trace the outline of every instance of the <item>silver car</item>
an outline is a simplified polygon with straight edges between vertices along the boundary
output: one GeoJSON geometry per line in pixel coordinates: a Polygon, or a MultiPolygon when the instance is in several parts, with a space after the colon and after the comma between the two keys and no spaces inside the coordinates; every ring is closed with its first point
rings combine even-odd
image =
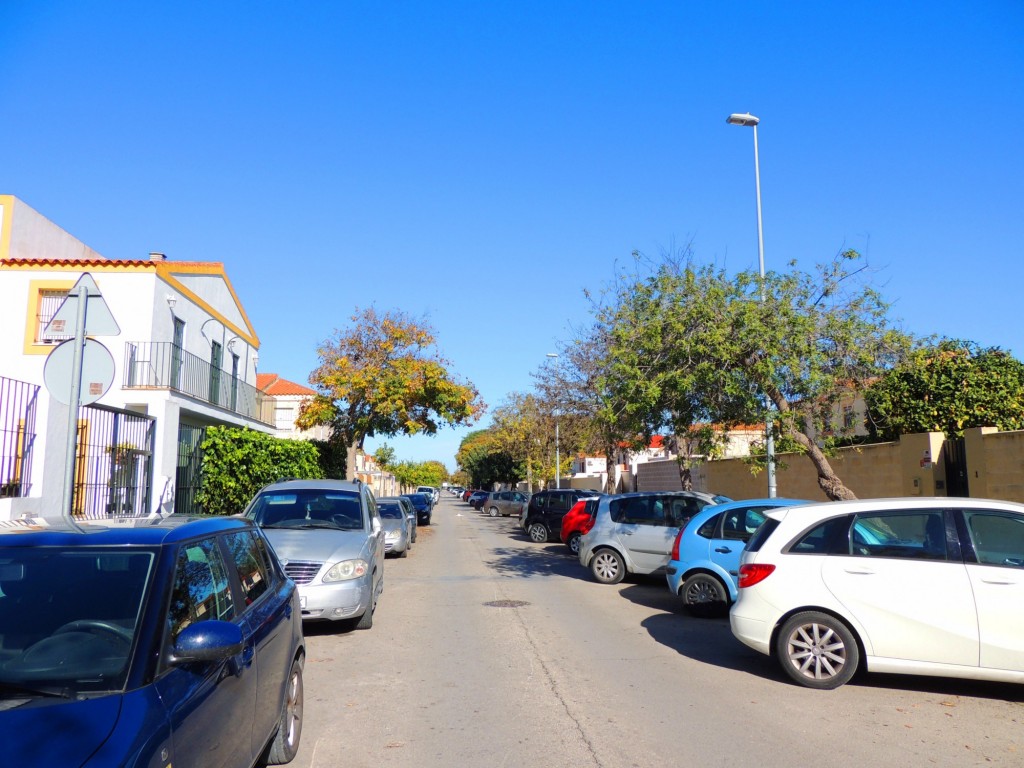
{"type": "Polygon", "coordinates": [[[254,520],[265,532],[287,574],[297,583],[303,620],[349,620],[359,629],[369,629],[383,586],[385,546],[384,530],[372,491],[362,483],[336,480],[295,480],[271,484],[263,488],[247,506],[244,515],[254,520]]]}
{"type": "MultiPolygon", "coordinates": [[[[403,558],[407,556],[412,541],[412,525],[403,505],[397,500],[389,502],[381,500],[378,504],[378,509],[384,531],[384,542],[385,554],[396,555],[403,558]]],[[[412,512],[413,519],[415,519],[415,511],[412,512]]]]}
{"type": "Polygon", "coordinates": [[[594,526],[580,539],[579,560],[582,565],[589,568],[596,581],[607,584],[617,584],[627,574],[652,574],[663,570],[667,566],[678,529],[705,506],[730,501],[727,497],[691,491],[673,492],[644,492],[602,496],[599,501],[594,526]]]}

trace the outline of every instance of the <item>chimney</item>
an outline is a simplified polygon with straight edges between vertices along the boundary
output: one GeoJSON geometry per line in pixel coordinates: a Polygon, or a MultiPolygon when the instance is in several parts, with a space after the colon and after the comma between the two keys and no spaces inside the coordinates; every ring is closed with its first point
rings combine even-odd
{"type": "Polygon", "coordinates": [[[149,252],[149,261],[163,261],[167,259],[166,255],[164,253],[156,252],[149,252]]]}

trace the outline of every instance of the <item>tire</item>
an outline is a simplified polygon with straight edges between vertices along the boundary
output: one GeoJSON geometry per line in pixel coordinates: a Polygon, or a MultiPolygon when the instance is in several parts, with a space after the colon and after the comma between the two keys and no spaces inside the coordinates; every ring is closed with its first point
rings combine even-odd
{"type": "Polygon", "coordinates": [[[581,534],[578,532],[573,532],[569,537],[566,543],[567,546],[573,555],[578,557],[579,553],[581,534]]]}
{"type": "Polygon", "coordinates": [[[603,548],[594,553],[590,565],[590,569],[593,576],[599,583],[612,585],[621,582],[625,575],[625,563],[620,554],[611,548],[603,548]]]}
{"type": "Polygon", "coordinates": [[[374,586],[370,605],[364,613],[355,624],[355,629],[360,630],[367,630],[372,628],[373,624],[373,616],[376,607],[378,594],[374,586]]]}
{"type": "Polygon", "coordinates": [[[489,510],[489,515],[493,518],[495,518],[499,516],[499,511],[497,507],[491,507],[489,510]]]}
{"type": "Polygon", "coordinates": [[[533,523],[528,526],[527,532],[531,540],[536,543],[546,543],[548,540],[548,528],[542,523],[533,523]]]}
{"type": "Polygon", "coordinates": [[[692,615],[704,617],[723,614],[728,609],[728,597],[725,587],[717,577],[707,573],[696,573],[687,578],[680,590],[680,595],[686,608],[692,615]]]}
{"type": "Polygon", "coordinates": [[[290,671],[277,732],[266,753],[266,764],[279,765],[291,762],[297,753],[301,736],[303,716],[303,684],[302,677],[304,657],[299,656],[293,663],[290,671]]]}
{"type": "Polygon", "coordinates": [[[399,558],[406,558],[408,555],[408,548],[409,550],[408,544],[405,549],[403,549],[399,555],[399,558]]]}
{"type": "Polygon", "coordinates": [[[777,638],[775,652],[786,673],[796,682],[810,688],[825,690],[835,689],[849,681],[856,673],[859,662],[859,648],[852,632],[844,622],[828,614],[815,611],[808,611],[792,616],[782,627],[777,638]]]}

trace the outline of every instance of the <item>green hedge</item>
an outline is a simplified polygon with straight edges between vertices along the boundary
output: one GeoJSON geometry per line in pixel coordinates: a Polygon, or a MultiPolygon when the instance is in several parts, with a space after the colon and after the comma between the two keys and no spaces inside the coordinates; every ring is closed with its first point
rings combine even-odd
{"type": "Polygon", "coordinates": [[[317,448],[307,441],[283,439],[245,428],[209,427],[201,447],[203,453],[200,485],[195,499],[207,514],[228,515],[240,513],[255,494],[266,484],[289,478],[306,478],[315,479],[323,477],[317,448]]]}

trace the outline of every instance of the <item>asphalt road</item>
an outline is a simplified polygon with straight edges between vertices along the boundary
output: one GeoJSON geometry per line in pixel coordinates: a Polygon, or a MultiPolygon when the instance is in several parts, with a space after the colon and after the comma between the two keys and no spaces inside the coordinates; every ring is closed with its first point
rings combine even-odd
{"type": "Polygon", "coordinates": [[[432,526],[419,528],[419,539],[407,558],[387,560],[384,592],[370,631],[339,631],[330,625],[307,625],[304,732],[295,765],[302,768],[494,768],[536,766],[613,768],[683,766],[1024,766],[1024,687],[905,676],[866,675],[833,692],[814,692],[789,683],[773,661],[744,647],[730,635],[727,619],[701,620],[686,616],[661,579],[632,580],[613,587],[596,584],[561,544],[534,545],[510,519],[490,519],[444,493],[432,526]]]}

